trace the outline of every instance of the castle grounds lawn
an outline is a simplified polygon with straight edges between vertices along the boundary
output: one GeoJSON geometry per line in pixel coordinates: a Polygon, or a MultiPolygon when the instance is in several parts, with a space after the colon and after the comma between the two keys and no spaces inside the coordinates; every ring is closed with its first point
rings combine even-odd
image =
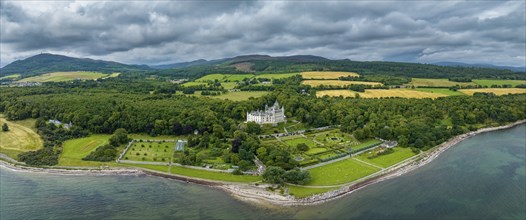
{"type": "Polygon", "coordinates": [[[87,161],[81,160],[88,155],[98,147],[107,144],[111,135],[105,135],[100,134],[96,135],[92,135],[88,137],[73,139],[65,141],[63,145],[63,152],[60,154],[58,166],[97,166],[114,165],[114,162],[107,162],[87,161]]]}
{"type": "Polygon", "coordinates": [[[122,159],[127,160],[140,161],[157,162],[164,162],[168,163],[173,155],[175,143],[173,142],[148,142],[145,141],[141,142],[134,142],[130,147],[122,159]]]}
{"type": "Polygon", "coordinates": [[[185,176],[194,177],[205,179],[232,182],[256,182],[261,180],[261,176],[241,175],[235,175],[228,173],[222,172],[218,172],[202,170],[178,166],[172,166],[170,172],[171,173],[185,176]]]}
{"type": "Polygon", "coordinates": [[[303,143],[310,147],[308,148],[313,148],[317,146],[317,144],[311,140],[301,137],[292,139],[288,140],[285,140],[284,142],[289,145],[293,147],[295,147],[299,144],[303,143]]]}
{"type": "Polygon", "coordinates": [[[381,141],[374,139],[371,139],[367,140],[357,145],[353,146],[351,146],[353,150],[358,150],[365,147],[369,146],[373,144],[380,144],[381,142],[381,141]]]}
{"type": "Polygon", "coordinates": [[[35,121],[34,119],[28,119],[20,121],[8,121],[4,118],[0,118],[0,125],[2,125],[6,122],[9,127],[9,131],[5,132],[0,130],[0,152],[5,154],[12,158],[17,159],[17,155],[22,152],[25,152],[39,149],[43,147],[43,142],[40,136],[36,132],[34,127],[35,121]]]}
{"type": "Polygon", "coordinates": [[[305,198],[312,195],[324,193],[333,190],[338,189],[338,187],[317,188],[312,188],[297,186],[291,185],[287,185],[288,191],[289,189],[289,194],[292,195],[297,198],[305,198]]]}
{"type": "Polygon", "coordinates": [[[373,153],[370,151],[368,151],[356,156],[359,159],[366,162],[374,164],[381,167],[386,168],[402,161],[415,155],[410,148],[396,147],[392,149],[394,150],[394,152],[389,154],[383,155],[381,155],[375,158],[371,159],[367,158],[373,153]]]}
{"type": "Polygon", "coordinates": [[[311,148],[306,152],[305,153],[305,154],[310,155],[312,155],[324,152],[329,151],[329,149],[320,147],[318,148],[311,148]]]}
{"type": "Polygon", "coordinates": [[[314,168],[309,170],[312,180],[308,185],[326,186],[337,185],[346,183],[351,182],[364,177],[372,174],[380,170],[380,169],[363,163],[352,159],[346,159],[341,161],[340,161],[319,167],[314,168]]]}

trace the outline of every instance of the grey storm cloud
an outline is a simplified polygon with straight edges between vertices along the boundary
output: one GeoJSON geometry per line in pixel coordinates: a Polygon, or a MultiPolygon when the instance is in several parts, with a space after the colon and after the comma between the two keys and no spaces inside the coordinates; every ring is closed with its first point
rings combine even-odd
{"type": "Polygon", "coordinates": [[[155,64],[188,61],[201,58],[212,59],[248,54],[290,55],[297,54],[310,54],[339,59],[366,60],[383,60],[417,62],[456,61],[471,63],[488,63],[501,65],[524,66],[526,61],[526,6],[524,1],[352,1],[187,1],[111,1],[107,2],[97,1],[0,1],[0,37],[1,65],[42,52],[48,52],[76,56],[112,60],[128,63],[155,64]]]}

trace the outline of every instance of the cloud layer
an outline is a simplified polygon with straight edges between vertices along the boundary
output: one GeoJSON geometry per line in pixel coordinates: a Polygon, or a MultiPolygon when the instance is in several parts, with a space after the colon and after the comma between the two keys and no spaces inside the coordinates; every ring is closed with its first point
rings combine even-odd
{"type": "Polygon", "coordinates": [[[395,2],[373,1],[335,2],[297,1],[230,1],[224,2],[214,1],[194,2],[144,1],[132,2],[62,1],[54,2],[0,1],[0,34],[1,65],[42,52],[48,52],[76,56],[112,60],[126,63],[159,64],[194,60],[199,58],[212,59],[248,54],[290,55],[297,54],[310,54],[339,59],[346,58],[354,60],[380,60],[418,62],[454,61],[472,63],[487,63],[501,65],[524,66],[526,61],[526,6],[524,1],[460,1],[436,2],[403,1],[395,2]]]}

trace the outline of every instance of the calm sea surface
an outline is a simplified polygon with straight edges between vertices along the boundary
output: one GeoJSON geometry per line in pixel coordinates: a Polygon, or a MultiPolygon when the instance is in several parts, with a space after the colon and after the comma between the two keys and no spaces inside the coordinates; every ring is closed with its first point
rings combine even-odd
{"type": "Polygon", "coordinates": [[[265,208],[252,205],[236,200],[224,192],[206,187],[155,177],[111,176],[70,176],[50,175],[14,172],[0,168],[0,219],[157,219],[245,219],[288,219],[292,218],[305,219],[486,219],[526,219],[526,124],[511,129],[482,134],[462,142],[444,153],[438,158],[429,164],[404,176],[373,185],[340,199],[319,205],[305,207],[265,208]]]}

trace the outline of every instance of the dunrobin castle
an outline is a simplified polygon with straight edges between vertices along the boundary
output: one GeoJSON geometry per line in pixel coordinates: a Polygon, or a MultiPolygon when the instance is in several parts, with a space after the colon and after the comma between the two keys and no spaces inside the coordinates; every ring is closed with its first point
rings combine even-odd
{"type": "Polygon", "coordinates": [[[276,101],[273,106],[269,107],[268,106],[267,104],[265,107],[265,111],[258,110],[253,112],[247,113],[247,122],[255,122],[259,124],[276,124],[281,122],[285,122],[285,114],[284,116],[285,111],[283,106],[280,107],[279,103],[276,101]]]}

